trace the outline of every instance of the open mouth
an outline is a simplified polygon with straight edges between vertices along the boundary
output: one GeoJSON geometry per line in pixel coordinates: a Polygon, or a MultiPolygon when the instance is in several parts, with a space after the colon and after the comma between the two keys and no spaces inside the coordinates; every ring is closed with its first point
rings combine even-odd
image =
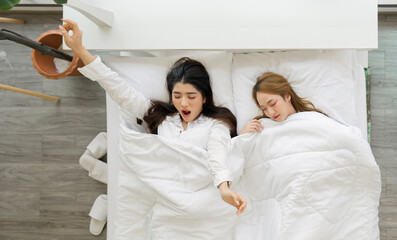
{"type": "Polygon", "coordinates": [[[189,116],[191,112],[192,111],[184,109],[182,110],[181,111],[184,118],[185,116],[185,118],[189,116]]]}

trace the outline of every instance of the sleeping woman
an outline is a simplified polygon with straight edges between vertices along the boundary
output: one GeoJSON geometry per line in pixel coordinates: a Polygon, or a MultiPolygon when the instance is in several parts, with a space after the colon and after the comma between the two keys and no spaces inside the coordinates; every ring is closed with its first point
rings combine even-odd
{"type": "Polygon", "coordinates": [[[311,102],[300,97],[296,94],[287,80],[282,76],[278,74],[270,72],[266,72],[257,78],[257,81],[253,88],[252,96],[257,106],[263,111],[263,115],[258,116],[253,120],[247,123],[240,132],[240,134],[251,132],[259,132],[264,128],[258,119],[263,118],[269,118],[278,122],[282,122],[288,118],[289,116],[298,112],[313,111],[322,113],[318,108],[317,110],[311,102]]]}
{"type": "Polygon", "coordinates": [[[250,236],[244,239],[287,239],[291,240],[312,239],[379,239],[378,218],[378,209],[381,186],[379,170],[368,143],[362,136],[358,127],[344,125],[326,116],[310,102],[298,96],[285,78],[275,73],[267,72],[259,77],[252,91],[252,96],[258,107],[263,111],[263,115],[247,123],[240,133],[241,135],[233,139],[233,147],[230,152],[231,159],[236,163],[233,172],[239,172],[241,177],[235,176],[234,187],[244,194],[250,204],[245,214],[249,220],[250,236]]]}
{"type": "Polygon", "coordinates": [[[177,140],[190,143],[206,149],[208,153],[208,163],[212,172],[214,184],[218,189],[223,200],[237,209],[236,215],[242,214],[246,206],[246,200],[237,192],[230,189],[229,184],[232,179],[226,160],[231,137],[236,135],[236,118],[227,108],[214,106],[213,95],[209,80],[209,76],[203,65],[199,62],[185,57],[178,60],[169,71],[166,78],[168,92],[170,97],[169,102],[149,101],[139,92],[134,89],[117,74],[104,65],[99,58],[90,54],[82,44],[82,32],[74,21],[64,20],[65,24],[59,27],[65,42],[82,60],[86,66],[80,70],[85,76],[99,83],[106,91],[120,106],[146,122],[151,133],[173,140],[177,140]],[[74,33],[71,35],[67,34],[70,29],[74,33]]]}

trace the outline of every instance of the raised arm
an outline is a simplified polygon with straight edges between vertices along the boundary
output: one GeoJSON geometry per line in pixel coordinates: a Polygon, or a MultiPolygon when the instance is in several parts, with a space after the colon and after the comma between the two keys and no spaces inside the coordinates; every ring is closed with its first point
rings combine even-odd
{"type": "Polygon", "coordinates": [[[137,118],[143,118],[150,106],[150,101],[142,94],[135,89],[119,76],[119,74],[113,71],[101,62],[100,58],[92,55],[88,51],[82,44],[82,38],[83,32],[81,31],[76,23],[70,20],[62,19],[66,23],[62,26],[58,26],[64,38],[65,43],[80,57],[86,66],[79,69],[82,74],[90,79],[99,83],[119,106],[135,115],[137,118]],[[73,31],[72,35],[68,35],[68,31],[73,31]]]}

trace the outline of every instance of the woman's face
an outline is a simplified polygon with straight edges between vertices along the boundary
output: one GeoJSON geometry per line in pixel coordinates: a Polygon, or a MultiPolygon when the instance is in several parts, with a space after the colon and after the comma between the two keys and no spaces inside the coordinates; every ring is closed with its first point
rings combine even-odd
{"type": "Polygon", "coordinates": [[[291,96],[287,93],[284,99],[281,95],[269,94],[270,93],[257,92],[256,95],[258,103],[259,103],[260,107],[266,116],[275,121],[280,122],[284,121],[286,118],[292,114],[296,113],[296,111],[290,101],[291,100],[291,96]]]}
{"type": "Polygon", "coordinates": [[[184,122],[190,122],[197,118],[202,111],[205,100],[200,92],[191,84],[187,83],[185,84],[178,82],[174,86],[172,93],[172,102],[175,107],[181,115],[184,122]]]}

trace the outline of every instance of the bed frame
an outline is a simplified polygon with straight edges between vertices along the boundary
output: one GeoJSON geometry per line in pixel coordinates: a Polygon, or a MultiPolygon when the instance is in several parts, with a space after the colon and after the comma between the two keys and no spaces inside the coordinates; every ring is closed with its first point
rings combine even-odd
{"type": "MultiPolygon", "coordinates": [[[[267,1],[249,0],[244,1],[236,0],[207,0],[197,1],[175,0],[166,1],[162,0],[143,1],[139,0],[118,0],[108,1],[86,0],[69,0],[63,9],[64,18],[76,21],[84,32],[84,44],[89,50],[118,51],[129,51],[129,55],[157,55],[172,54],[172,50],[226,50],[236,52],[247,52],[271,50],[312,49],[358,49],[358,61],[363,67],[367,67],[367,50],[377,48],[377,1],[343,0],[328,1],[308,0],[267,1]]],[[[115,206],[118,181],[117,177],[119,168],[117,144],[119,124],[119,109],[111,98],[107,95],[108,167],[108,207],[107,239],[114,239],[114,220],[116,215],[115,206]]],[[[355,95],[359,105],[357,110],[361,129],[366,129],[365,78],[358,83],[355,95]]]]}

